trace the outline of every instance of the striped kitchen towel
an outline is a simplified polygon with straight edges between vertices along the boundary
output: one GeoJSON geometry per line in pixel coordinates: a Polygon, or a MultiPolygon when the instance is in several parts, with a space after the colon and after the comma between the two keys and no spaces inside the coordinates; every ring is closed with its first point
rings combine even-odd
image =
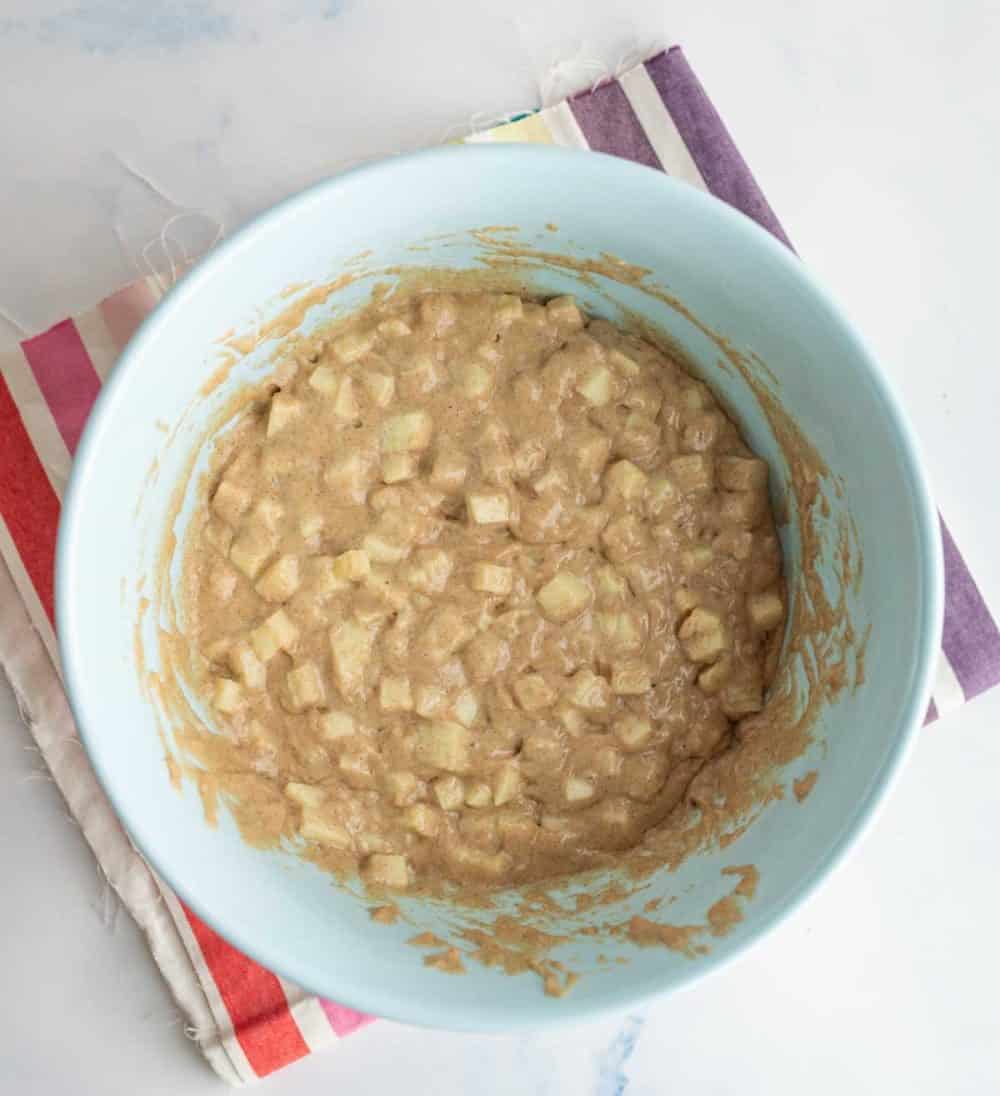
{"type": "MultiPolygon", "coordinates": [[[[111,885],[146,932],[153,954],[210,1063],[234,1085],[264,1076],[360,1027],[371,1018],[301,991],[249,961],[198,919],[158,880],[132,846],[103,795],[82,749],[64,747],[77,737],[59,680],[53,623],[53,559],[60,504],[74,452],[91,405],[125,343],[165,290],[156,278],[147,278],[128,286],[83,315],[62,322],[0,358],[0,550],[10,574],[0,565],[0,661],[18,694],[38,746],[111,885]]],[[[785,234],[680,49],[674,47],[585,93],[467,140],[549,143],[596,149],[661,169],[729,202],[788,244],[785,234]]],[[[947,575],[943,649],[929,720],[1000,682],[1000,633],[950,534],[942,525],[947,575]]]]}

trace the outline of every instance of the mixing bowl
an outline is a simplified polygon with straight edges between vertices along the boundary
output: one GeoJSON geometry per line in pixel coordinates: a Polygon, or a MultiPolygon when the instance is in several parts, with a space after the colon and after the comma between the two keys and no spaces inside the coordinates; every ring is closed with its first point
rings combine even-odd
{"type": "MultiPolygon", "coordinates": [[[[701,977],[763,935],[824,879],[869,823],[925,713],[943,612],[939,532],[911,429],[868,348],[798,260],[756,225],[712,198],[651,170],[598,154],[505,145],[437,150],[374,163],[313,187],[258,218],[209,255],[171,291],[134,337],[99,398],[78,450],[60,529],[57,566],[58,633],[65,679],[80,732],[100,780],[138,849],[193,910],[242,951],[290,980],[355,1008],[416,1024],[497,1031],[564,1021],[627,1005],[701,977]],[[788,510],[791,466],[774,427],[776,406],[796,422],[829,470],[826,511],[818,527],[819,574],[832,592],[841,591],[855,640],[845,688],[819,703],[808,750],[777,774],[790,793],[765,805],[755,822],[723,848],[716,843],[592,914],[595,922],[625,922],[660,897],[662,921],[703,924],[707,907],[734,889],[721,868],[754,864],[760,877],[756,897],[741,902],[742,919],[695,954],[573,932],[551,955],[584,976],[570,994],[558,1000],[542,994],[540,981],[469,962],[464,978],[432,970],[406,941],[419,928],[448,937],[454,926],[447,908],[411,898],[399,902],[406,919],[394,925],[374,923],[361,897],[287,851],[258,852],[244,843],[224,810],[215,829],[205,824],[194,784],[172,788],[143,674],[156,666],[159,606],[143,615],[177,484],[207,424],[238,386],[262,375],[282,333],[311,328],[366,301],[373,286],[414,265],[450,269],[480,268],[542,294],[571,293],[598,315],[651,322],[688,355],[740,422],[752,446],[770,462],[776,503],[788,510]],[[857,552],[851,577],[838,572],[846,528],[857,552]],[[819,777],[808,799],[791,795],[792,782],[812,771],[819,777]]],[[[793,506],[782,533],[792,587],[802,562],[802,533],[793,506]]]]}

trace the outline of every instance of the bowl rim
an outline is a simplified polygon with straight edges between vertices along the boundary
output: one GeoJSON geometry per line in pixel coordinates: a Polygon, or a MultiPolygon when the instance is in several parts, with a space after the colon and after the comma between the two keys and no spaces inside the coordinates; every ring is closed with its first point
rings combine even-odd
{"type": "Polygon", "coordinates": [[[655,170],[617,157],[589,151],[526,144],[478,145],[437,147],[388,157],[357,166],[290,196],[255,217],[211,251],[168,292],[137,329],[97,397],[79,442],[63,501],[55,554],[56,631],[66,694],[81,739],[102,788],[129,837],[154,871],[202,921],[265,969],[346,1006],[387,1019],[433,1028],[496,1032],[560,1026],[594,1018],[675,992],[725,968],[801,908],[870,830],[914,745],[929,704],[943,621],[944,577],[939,519],[931,497],[919,440],[876,357],[820,280],[788,248],[751,219],[718,198],[655,170]],[[701,206],[728,231],[743,236],[750,248],[765,248],[825,309],[867,370],[891,428],[901,445],[903,464],[911,485],[921,551],[920,643],[914,661],[913,688],[900,713],[897,729],[880,770],[873,774],[866,794],[827,852],[745,936],[724,951],[704,956],[662,987],[609,989],[593,1000],[568,996],[543,1012],[527,1008],[522,1015],[461,1014],[430,999],[418,1000],[381,985],[320,986],[320,972],[283,953],[275,939],[248,939],[237,917],[207,909],[171,868],[152,855],[123,810],[82,702],[78,674],[73,555],[86,505],[86,490],[94,451],[127,377],[162,330],[183,313],[185,302],[258,237],[281,226],[284,221],[362,179],[405,170],[411,165],[467,158],[563,162],[567,171],[579,171],[586,156],[591,170],[621,176],[621,184],[654,182],[681,202],[701,206]]]}

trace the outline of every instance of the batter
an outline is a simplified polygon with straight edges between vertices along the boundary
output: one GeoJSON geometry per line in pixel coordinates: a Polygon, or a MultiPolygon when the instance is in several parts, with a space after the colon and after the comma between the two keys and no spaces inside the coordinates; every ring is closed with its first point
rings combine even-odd
{"type": "Polygon", "coordinates": [[[447,881],[510,885],[604,864],[667,818],[704,762],[728,748],[741,719],[761,710],[786,619],[780,550],[767,490],[767,466],[749,450],[708,389],[653,345],[583,313],[568,296],[540,303],[510,295],[429,293],[372,307],[281,363],[272,393],[219,445],[203,506],[193,521],[185,552],[185,628],[202,656],[197,684],[227,740],[227,774],[251,776],[312,858],[353,869],[378,888],[403,889],[447,881]]]}

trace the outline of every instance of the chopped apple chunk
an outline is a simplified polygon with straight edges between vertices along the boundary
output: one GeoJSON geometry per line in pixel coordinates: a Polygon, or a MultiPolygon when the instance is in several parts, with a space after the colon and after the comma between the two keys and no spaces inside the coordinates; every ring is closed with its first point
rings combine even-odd
{"type": "Polygon", "coordinates": [[[726,650],[726,639],[722,622],[718,614],[706,608],[696,607],[683,621],[678,631],[678,637],[687,657],[693,662],[712,662],[726,650]]]}
{"type": "Polygon", "coordinates": [[[495,595],[504,596],[510,593],[513,585],[513,571],[509,568],[485,562],[480,562],[473,565],[470,581],[471,588],[477,591],[495,595]]]}
{"type": "Polygon", "coordinates": [[[338,688],[345,697],[352,698],[363,694],[367,668],[371,658],[375,635],[367,626],[348,620],[341,622],[332,629],[330,635],[331,655],[335,680],[338,688]]]}
{"type": "Polygon", "coordinates": [[[568,621],[579,615],[590,605],[592,598],[590,587],[578,576],[570,572],[564,571],[559,573],[539,590],[536,596],[539,604],[547,617],[552,620],[560,623],[568,621]]]}
{"type": "Polygon", "coordinates": [[[415,751],[419,761],[428,766],[452,772],[461,773],[468,769],[472,739],[469,730],[457,722],[445,721],[434,721],[419,727],[416,733],[415,751]]]}
{"type": "Polygon", "coordinates": [[[299,587],[300,580],[298,559],[294,556],[288,555],[281,557],[269,566],[255,585],[256,592],[266,600],[279,603],[287,601],[299,587]]]}
{"type": "Polygon", "coordinates": [[[290,706],[293,711],[300,712],[312,708],[322,706],[325,700],[325,691],[320,671],[314,662],[306,661],[287,673],[285,680],[290,706]]]}
{"type": "Polygon", "coordinates": [[[430,443],[433,427],[432,419],[428,413],[423,411],[412,411],[393,416],[383,421],[380,431],[380,440],[383,453],[390,453],[418,451],[426,448],[430,443]]]}
{"type": "Polygon", "coordinates": [[[215,513],[230,525],[235,526],[243,515],[250,507],[252,500],[252,495],[248,488],[223,480],[218,486],[212,498],[211,506],[215,513]]]}
{"type": "Polygon", "coordinates": [[[486,492],[481,491],[467,493],[466,503],[470,521],[478,525],[501,524],[508,522],[511,516],[511,509],[509,496],[503,491],[486,492]]]}

